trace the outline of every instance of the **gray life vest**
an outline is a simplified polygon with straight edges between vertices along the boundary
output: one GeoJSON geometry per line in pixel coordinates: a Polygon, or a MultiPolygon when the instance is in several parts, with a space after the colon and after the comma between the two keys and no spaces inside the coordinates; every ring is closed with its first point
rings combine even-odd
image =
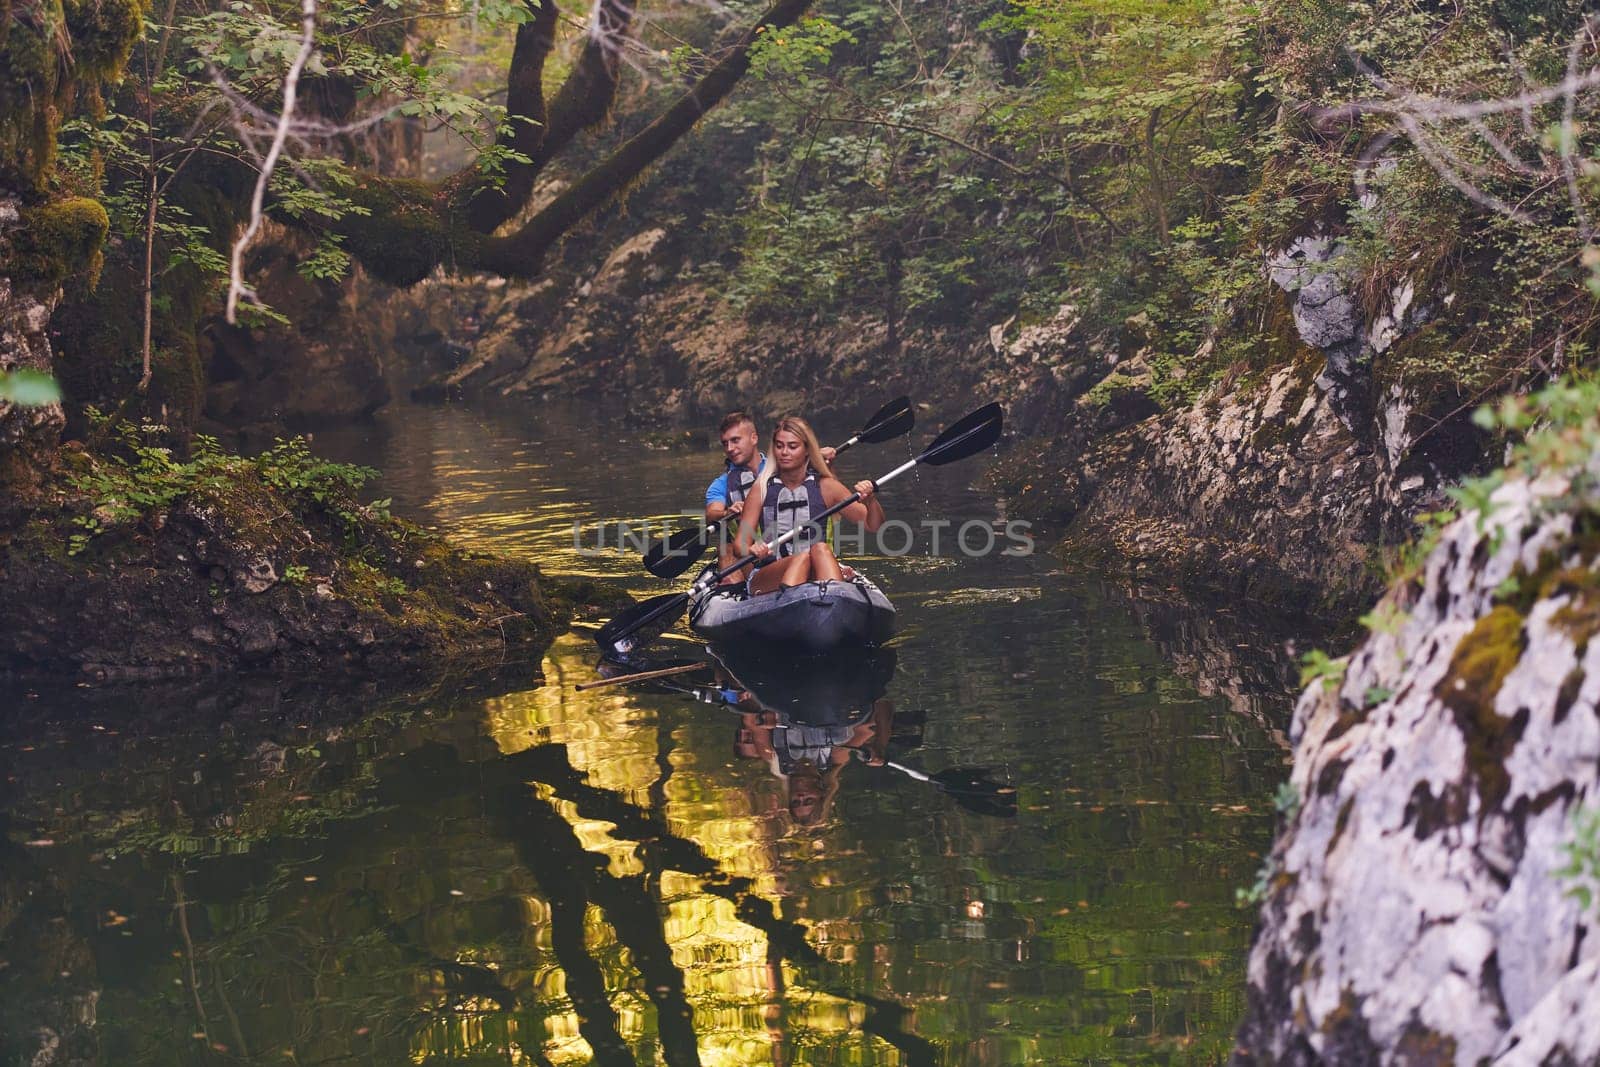
{"type": "Polygon", "coordinates": [[[745,467],[734,467],[730,463],[727,467],[727,501],[730,506],[743,500],[747,497],[757,478],[757,472],[745,467]]]}
{"type": "Polygon", "coordinates": [[[833,749],[850,741],[854,726],[849,722],[824,726],[806,726],[789,723],[786,729],[773,731],[772,743],[781,772],[789,774],[802,762],[809,762],[819,770],[829,769],[833,749]]]}
{"type": "MultiPolygon", "coordinates": [[[[768,481],[762,505],[762,534],[769,541],[809,522],[812,515],[820,515],[826,508],[817,473],[808,469],[806,479],[798,489],[791,489],[784,486],[779,475],[775,473],[768,481]]],[[[780,546],[777,553],[779,558],[791,556],[827,539],[827,521],[819,528],[808,529],[792,540],[780,546]]]]}

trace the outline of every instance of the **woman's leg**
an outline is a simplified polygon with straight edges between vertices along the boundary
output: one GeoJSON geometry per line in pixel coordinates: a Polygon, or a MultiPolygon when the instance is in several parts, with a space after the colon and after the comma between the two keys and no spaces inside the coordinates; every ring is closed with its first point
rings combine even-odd
{"type": "Polygon", "coordinates": [[[780,560],[758,569],[750,583],[750,594],[757,595],[776,591],[781,585],[786,586],[799,584],[807,580],[805,576],[808,572],[807,557],[803,554],[780,560]]]}
{"type": "Polygon", "coordinates": [[[810,558],[810,580],[821,581],[838,581],[843,579],[841,568],[830,546],[825,543],[818,543],[812,547],[806,555],[810,558]]]}
{"type": "Polygon", "coordinates": [[[795,565],[784,577],[783,584],[787,586],[796,586],[812,580],[815,576],[812,572],[812,563],[809,553],[802,552],[794,557],[795,565]]]}

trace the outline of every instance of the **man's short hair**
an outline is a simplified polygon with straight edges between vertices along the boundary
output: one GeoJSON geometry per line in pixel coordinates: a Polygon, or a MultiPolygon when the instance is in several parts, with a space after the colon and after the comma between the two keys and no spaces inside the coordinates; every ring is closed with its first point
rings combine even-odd
{"type": "Polygon", "coordinates": [[[743,411],[735,411],[724,416],[719,425],[718,430],[719,438],[733,428],[742,423],[749,423],[754,430],[756,424],[752,415],[743,411]]]}

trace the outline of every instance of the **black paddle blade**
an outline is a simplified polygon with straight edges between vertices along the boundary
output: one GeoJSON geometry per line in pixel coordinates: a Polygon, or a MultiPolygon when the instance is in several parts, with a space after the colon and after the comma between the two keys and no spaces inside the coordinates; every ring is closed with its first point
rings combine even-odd
{"type": "Polygon", "coordinates": [[[670,593],[658,596],[634,605],[614,618],[594,634],[594,638],[601,650],[610,656],[624,654],[648,642],[675,623],[687,607],[689,598],[687,593],[670,593]]]}
{"type": "Polygon", "coordinates": [[[918,457],[918,462],[936,466],[961,460],[986,450],[998,440],[1003,427],[1003,412],[1000,404],[996,402],[974,411],[946,429],[918,457]]]}
{"type": "Polygon", "coordinates": [[[881,407],[868,421],[865,427],[857,436],[861,442],[874,444],[888,441],[907,433],[913,428],[915,419],[914,411],[908,396],[902,396],[881,407]]]}
{"type": "Polygon", "coordinates": [[[982,768],[956,767],[934,774],[930,780],[961,807],[978,814],[999,817],[1014,817],[1017,813],[1017,792],[1015,787],[993,781],[982,768]]]}
{"type": "Polygon", "coordinates": [[[697,526],[679,531],[653,544],[643,557],[643,565],[651,574],[661,578],[671,579],[681,575],[703,556],[710,543],[710,537],[715,526],[697,526]]]}

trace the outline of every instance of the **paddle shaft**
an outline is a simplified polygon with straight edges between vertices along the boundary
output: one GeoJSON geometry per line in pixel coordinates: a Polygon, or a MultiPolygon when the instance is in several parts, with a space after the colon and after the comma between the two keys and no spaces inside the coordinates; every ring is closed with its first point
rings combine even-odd
{"type": "Polygon", "coordinates": [[[907,775],[919,781],[926,782],[932,782],[933,778],[929,775],[902,764],[886,760],[883,765],[907,775]]]}
{"type": "Polygon", "coordinates": [[[679,666],[630,674],[601,680],[579,683],[574,686],[575,690],[582,691],[687,673],[703,669],[711,665],[707,661],[679,666]]]}
{"type": "MultiPolygon", "coordinates": [[[[810,517],[808,521],[766,543],[768,547],[774,549],[798,537],[809,528],[820,528],[820,524],[829,517],[860,501],[860,493],[852,492],[849,497],[829,507],[816,516],[810,517]]],[[[749,553],[731,565],[717,572],[709,584],[714,584],[758,559],[757,554],[749,553]]],[[[912,469],[921,461],[922,457],[918,456],[873,481],[874,487],[878,487],[912,469]]]]}

